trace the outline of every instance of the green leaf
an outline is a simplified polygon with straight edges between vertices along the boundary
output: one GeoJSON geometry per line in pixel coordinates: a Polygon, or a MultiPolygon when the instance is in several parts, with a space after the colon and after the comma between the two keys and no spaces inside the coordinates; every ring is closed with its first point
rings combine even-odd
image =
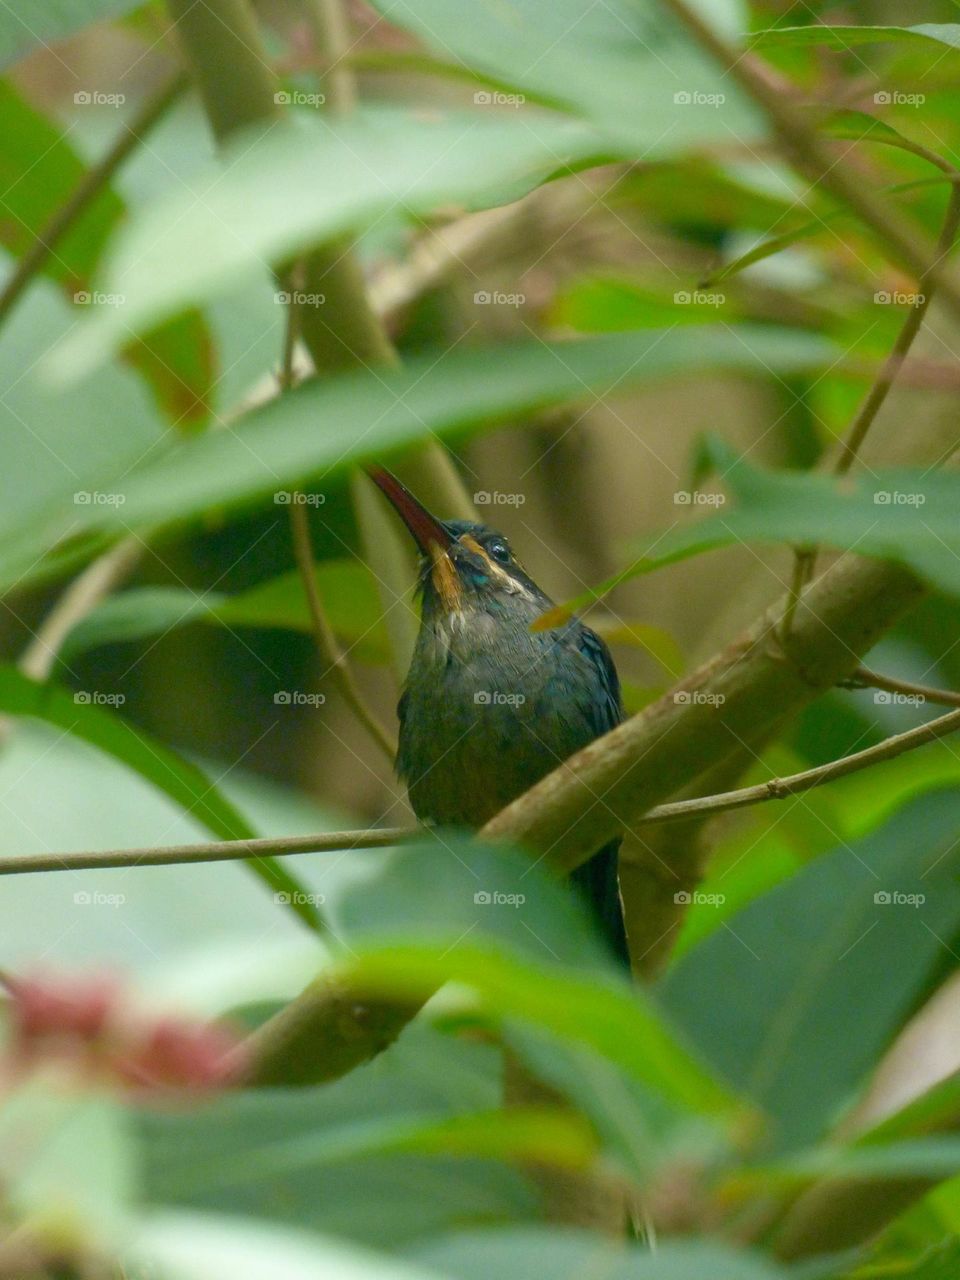
{"type": "MultiPolygon", "coordinates": [[[[11,715],[33,717],[54,725],[113,756],[158,787],[220,839],[250,839],[257,835],[242,815],[198,767],[98,703],[91,692],[74,693],[55,685],[33,681],[11,666],[0,666],[0,710],[11,715]]],[[[321,928],[320,917],[300,882],[275,858],[258,858],[246,864],[274,893],[287,895],[285,901],[313,929],[321,928]]]]}
{"type": "MultiPolygon", "coordinates": [[[[70,135],[27,104],[7,81],[0,81],[0,111],[6,126],[0,136],[0,183],[2,187],[4,216],[0,220],[0,241],[16,258],[22,257],[74,192],[87,172],[87,167],[67,141],[70,135]]],[[[212,377],[211,341],[202,316],[194,310],[175,316],[125,348],[126,360],[143,375],[175,422],[189,425],[206,416],[212,377]]],[[[91,280],[109,238],[125,216],[125,204],[111,185],[102,187],[48,256],[40,271],[60,284],[79,319],[98,304],[99,293],[91,289],[91,280]]]]}
{"type": "Polygon", "coordinates": [[[0,1116],[0,1171],[5,1189],[5,1201],[18,1217],[54,1220],[100,1244],[124,1223],[135,1193],[136,1154],[128,1120],[117,1102],[106,1097],[53,1089],[35,1077],[11,1091],[5,1090],[0,1116]]]}
{"type": "MultiPolygon", "coordinates": [[[[60,658],[66,665],[79,654],[102,645],[143,639],[193,623],[233,627],[278,628],[310,633],[312,625],[299,573],[293,570],[234,596],[219,592],[198,593],[185,588],[163,587],[135,588],[110,597],[72,629],[61,648],[60,658]]],[[[385,661],[388,650],[382,619],[382,612],[371,572],[357,560],[325,561],[316,566],[316,580],[330,621],[337,636],[349,644],[353,656],[370,662],[385,661]]]]}
{"type": "Polygon", "coordinates": [[[645,995],[625,981],[567,888],[530,864],[528,857],[442,833],[434,842],[393,850],[383,858],[381,873],[345,898],[337,920],[338,932],[349,940],[351,954],[341,962],[345,980],[363,990],[389,995],[424,995],[449,980],[467,984],[494,1015],[521,1019],[576,1045],[585,1045],[678,1105],[729,1118],[737,1110],[734,1097],[689,1055],[645,995]]]}
{"type": "Polygon", "coordinates": [[[223,293],[301,248],[366,226],[400,210],[412,217],[432,213],[438,206],[479,201],[493,187],[508,183],[537,182],[562,165],[595,153],[601,143],[596,134],[574,123],[539,115],[532,119],[477,113],[443,113],[432,119],[397,110],[354,113],[349,118],[280,125],[261,136],[236,140],[219,165],[192,178],[188,187],[138,209],[118,236],[103,279],[102,292],[123,298],[123,305],[102,308],[49,358],[46,368],[52,377],[74,376],[106,357],[117,345],[183,308],[223,293]]]}
{"type": "Polygon", "coordinates": [[[282,1228],[237,1215],[219,1216],[166,1211],[147,1218],[134,1236],[124,1262],[133,1275],[148,1274],[158,1280],[438,1280],[436,1274],[417,1266],[295,1229],[282,1228]]]}
{"type": "Polygon", "coordinates": [[[47,47],[51,44],[66,38],[94,23],[126,14],[138,6],[141,0],[46,0],[39,4],[34,0],[6,0],[0,8],[0,66],[5,66],[23,57],[40,46],[47,47]]]}
{"type": "Polygon", "coordinates": [[[459,439],[472,430],[570,399],[601,394],[694,369],[717,368],[762,375],[814,367],[837,356],[834,347],[817,337],[774,329],[718,329],[690,332],[650,331],[565,343],[536,342],[500,347],[431,352],[394,371],[358,371],[333,379],[311,381],[249,415],[226,432],[215,432],[190,440],[155,462],[146,463],[113,487],[115,504],[91,508],[90,521],[123,526],[194,517],[210,507],[248,501],[273,493],[277,502],[298,484],[317,478],[317,484],[364,459],[378,459],[429,434],[459,439]]]}
{"type": "Polygon", "coordinates": [[[599,1280],[708,1280],[785,1280],[790,1272],[758,1253],[737,1250],[716,1242],[664,1240],[653,1249],[636,1244],[613,1240],[573,1228],[537,1227],[464,1233],[416,1246],[414,1257],[454,1280],[487,1280],[494,1275],[501,1280],[526,1280],[535,1275],[551,1276],[552,1280],[571,1280],[575,1277],[590,1277],[599,1280]]]}
{"type": "MultiPolygon", "coordinates": [[[[510,1135],[500,1120],[498,1135],[482,1116],[492,1116],[502,1101],[502,1053],[492,1044],[440,1033],[421,1018],[394,1044],[365,1068],[328,1085],[290,1090],[244,1090],[223,1094],[204,1108],[187,1113],[144,1108],[139,1117],[145,1155],[146,1194],[151,1201],[225,1212],[255,1212],[286,1222],[386,1246],[453,1227],[463,1221],[516,1219],[536,1210],[531,1192],[519,1172],[469,1154],[513,1158],[510,1135]]],[[[582,1130],[527,1130],[515,1136],[519,1145],[534,1144],[553,1160],[570,1137],[574,1155],[585,1152],[582,1130]]]]}
{"type": "Polygon", "coordinates": [[[630,565],[597,587],[557,608],[567,613],[599,599],[618,583],[711,550],[740,543],[759,542],[831,547],[904,564],[933,585],[953,594],[960,592],[960,531],[955,514],[960,503],[960,476],[951,471],[889,469],[839,478],[819,473],[759,470],[735,455],[723,444],[714,440],[710,446],[723,483],[735,501],[731,510],[720,499],[716,515],[645,540],[657,550],[655,555],[640,554],[630,565]]]}
{"type": "Polygon", "coordinates": [[[852,1099],[924,987],[948,940],[960,927],[960,887],[945,852],[952,844],[960,811],[960,792],[951,790],[917,800],[879,830],[856,844],[844,843],[732,917],[727,926],[693,948],[659,986],[667,1010],[719,1072],[738,1083],[756,1103],[773,1113],[778,1147],[800,1146],[818,1137],[852,1099]]]}
{"type": "MultiPolygon", "coordinates": [[[[960,49],[960,24],[924,24],[908,27],[888,26],[831,25],[815,23],[807,26],[771,28],[752,33],[750,37],[751,48],[798,47],[819,45],[838,50],[844,50],[865,44],[893,42],[933,42],[960,49]]],[[[931,56],[940,57],[939,53],[932,49],[931,56]]]]}
{"type": "MultiPolygon", "coordinates": [[[[619,0],[586,8],[576,0],[557,0],[547,7],[534,0],[514,0],[507,8],[493,0],[399,0],[389,3],[378,0],[377,7],[389,21],[408,29],[448,58],[451,54],[470,67],[565,106],[587,120],[634,156],[650,157],[736,138],[745,143],[762,135],[759,117],[719,67],[695,47],[683,29],[666,17],[660,5],[619,0]]],[[[715,2],[704,16],[729,29],[730,8],[719,12],[715,2]]]]}

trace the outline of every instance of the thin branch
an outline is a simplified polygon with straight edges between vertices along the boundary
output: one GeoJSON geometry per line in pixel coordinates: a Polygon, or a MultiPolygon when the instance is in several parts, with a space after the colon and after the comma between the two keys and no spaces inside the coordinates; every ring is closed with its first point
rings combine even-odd
{"type": "Polygon", "coordinates": [[[70,196],[54,213],[19,260],[13,273],[0,294],[0,323],[1,325],[33,277],[41,270],[65,235],[109,182],[142,139],[160,120],[186,87],[188,80],[184,73],[178,73],[154,96],[147,100],[129,123],[124,123],[122,132],[105,156],[85,173],[70,196]]]}
{"type": "Polygon", "coordinates": [[[122,867],[182,865],[255,859],[270,856],[284,857],[310,853],[323,853],[347,850],[389,847],[423,837],[424,831],[418,828],[385,828],[304,835],[211,842],[170,846],[20,855],[0,857],[0,876],[67,871],[100,870],[122,867]]]}
{"type": "Polygon", "coordinates": [[[843,687],[856,688],[873,688],[910,697],[916,697],[925,702],[960,707],[960,693],[950,690],[946,690],[877,673],[861,665],[852,673],[848,681],[843,682],[843,687]]]}
{"type": "MultiPolygon", "coordinates": [[[[365,729],[392,764],[396,754],[395,744],[366,703],[354,679],[352,671],[339,645],[326,613],[317,585],[307,506],[300,491],[293,491],[289,514],[294,553],[308,605],[315,643],[321,659],[326,665],[324,673],[332,675],[343,698],[365,729]]],[[[295,300],[298,288],[302,286],[301,271],[295,266],[290,273],[290,300],[287,304],[287,322],[285,328],[283,358],[279,379],[281,394],[291,389],[294,381],[293,363],[297,339],[299,308],[295,300]]]]}
{"type": "Polygon", "coordinates": [[[144,550],[143,537],[126,537],[88,565],[66,588],[41,624],[19,659],[18,666],[23,673],[38,681],[45,680],[49,675],[65,640],[73,628],[93,611],[135,568],[144,550]]]}
{"type": "MultiPolygon", "coordinates": [[[[765,113],[780,141],[785,157],[812,180],[851,208],[886,248],[890,256],[911,270],[917,279],[922,278],[934,256],[933,247],[925,243],[914,227],[902,220],[897,212],[878,203],[857,177],[835,163],[815,132],[798,113],[779,88],[769,83],[750,56],[725,39],[685,0],[661,0],[699,44],[703,46],[765,113]]],[[[945,299],[956,316],[960,319],[960,287],[937,271],[936,277],[945,299]]]]}
{"type": "Polygon", "coordinates": [[[909,312],[898,334],[896,341],[868,395],[858,412],[842,445],[842,449],[834,468],[835,475],[845,475],[854,463],[864,439],[886,399],[905,361],[927,313],[937,286],[937,272],[955,244],[960,221],[960,176],[955,171],[946,213],[937,244],[935,257],[918,281],[919,301],[909,312]]]}
{"type": "MultiPolygon", "coordinates": [[[[908,313],[891,350],[869,392],[858,411],[843,442],[833,469],[835,475],[842,476],[850,470],[869,431],[890,393],[924,321],[937,286],[940,265],[954,247],[960,225],[960,173],[930,153],[923,155],[949,174],[952,183],[946,212],[937,243],[935,256],[921,276],[918,285],[919,301],[908,313]]],[[[804,547],[795,551],[791,587],[781,626],[781,636],[785,642],[789,637],[797,604],[804,587],[814,574],[818,548],[804,547]]],[[[925,148],[917,147],[917,153],[925,153],[925,148]]]]}
{"type": "Polygon", "coordinates": [[[339,646],[326,614],[317,588],[307,509],[304,504],[293,501],[290,508],[290,521],[295,555],[308,604],[316,646],[329,674],[333,677],[341,694],[369,735],[392,763],[396,754],[396,748],[387,732],[367,705],[355,682],[349,665],[339,646]]]}
{"type": "MultiPolygon", "coordinates": [[[[423,828],[394,828],[346,831],[302,836],[216,842],[155,848],[136,848],[105,851],[0,857],[0,876],[26,873],[241,860],[264,856],[288,856],[306,853],[392,846],[425,837],[423,828]]],[[[960,709],[928,723],[889,738],[879,744],[821,766],[753,786],[653,807],[631,825],[635,828],[687,821],[794,795],[895,758],[960,729],[960,709]]],[[[866,673],[882,687],[917,692],[925,687],[866,673]]],[[[930,689],[930,700],[949,701],[960,707],[960,694],[930,689]]]]}

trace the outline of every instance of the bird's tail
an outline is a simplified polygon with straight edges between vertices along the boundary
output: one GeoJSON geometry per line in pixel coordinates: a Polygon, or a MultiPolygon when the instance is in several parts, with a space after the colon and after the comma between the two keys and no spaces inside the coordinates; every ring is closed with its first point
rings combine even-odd
{"type": "Polygon", "coordinates": [[[629,970],[630,961],[618,880],[618,854],[621,841],[617,839],[606,845],[571,875],[571,880],[587,902],[601,931],[620,962],[629,970]]]}

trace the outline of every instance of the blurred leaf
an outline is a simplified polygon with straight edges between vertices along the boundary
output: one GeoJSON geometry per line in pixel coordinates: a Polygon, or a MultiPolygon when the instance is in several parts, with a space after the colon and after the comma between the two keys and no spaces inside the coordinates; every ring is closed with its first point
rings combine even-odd
{"type": "MultiPolygon", "coordinates": [[[[468,1221],[505,1221],[529,1214],[536,1208],[528,1185],[516,1171],[471,1157],[470,1151],[509,1156],[512,1139],[501,1113],[495,1127],[477,1114],[497,1108],[502,1100],[502,1055],[494,1045],[443,1035],[419,1019],[402,1037],[363,1069],[329,1085],[292,1090],[252,1090],[231,1092],[188,1114],[144,1110],[139,1118],[144,1141],[147,1194],[153,1200],[215,1211],[247,1212],[389,1246],[468,1221]]],[[[571,1140],[574,1156],[585,1153],[584,1134],[553,1129],[514,1134],[519,1145],[548,1142],[547,1155],[571,1140]]]]}
{"type": "MultiPolygon", "coordinates": [[[[806,26],[772,28],[750,33],[751,48],[771,48],[781,46],[823,45],[830,48],[841,50],[865,44],[892,42],[935,42],[960,49],[960,24],[925,24],[909,27],[891,26],[832,25],[816,23],[806,26]]],[[[932,58],[942,56],[935,48],[930,50],[932,58]]]]}
{"type": "MultiPolygon", "coordinates": [[[[66,139],[70,135],[31,107],[7,81],[0,81],[0,110],[6,125],[0,136],[0,181],[3,191],[3,215],[0,219],[0,242],[19,259],[71,196],[88,169],[66,139]]],[[[145,377],[175,422],[188,424],[205,417],[212,376],[212,357],[206,324],[199,312],[191,311],[174,317],[126,347],[126,359],[145,377]]],[[[69,302],[78,304],[77,317],[83,316],[85,308],[97,306],[98,293],[91,291],[91,279],[109,238],[125,215],[125,204],[111,185],[103,187],[56,245],[40,270],[62,286],[69,302]]],[[[0,42],[4,17],[0,9],[0,42]]]]}
{"type": "Polygon", "coordinates": [[[577,280],[561,291],[551,306],[550,317],[553,323],[568,326],[581,332],[612,332],[681,325],[709,325],[742,318],[746,309],[735,299],[699,288],[688,288],[675,291],[672,298],[662,291],[626,279],[594,278],[577,280]]]}
{"type": "Polygon", "coordinates": [[[709,1113],[733,1116],[736,1100],[689,1055],[642,991],[630,988],[570,890],[530,863],[530,858],[443,833],[432,843],[392,850],[382,861],[381,872],[344,897],[335,921],[339,935],[350,941],[350,955],[342,960],[342,975],[351,986],[388,995],[426,994],[447,981],[462,982],[477,992],[489,1011],[543,1027],[559,1037],[589,1047],[678,1104],[709,1113]]]}
{"type": "Polygon", "coordinates": [[[410,1263],[375,1254],[293,1228],[281,1228],[235,1215],[221,1217],[189,1213],[159,1212],[146,1219],[134,1237],[124,1262],[132,1275],[147,1274],[159,1280],[438,1280],[437,1275],[410,1263]]]}
{"type": "Polygon", "coordinates": [[[164,457],[134,470],[122,484],[115,484],[116,503],[91,508],[90,521],[121,526],[190,517],[216,505],[249,501],[317,478],[318,484],[359,461],[378,459],[429,434],[455,439],[510,417],[589,394],[599,395],[691,370],[714,368],[761,375],[813,367],[836,358],[835,348],[818,337],[770,328],[762,329],[706,329],[695,333],[649,331],[567,343],[536,342],[426,354],[395,371],[365,371],[305,383],[234,424],[229,432],[213,432],[187,442],[164,457]]]}
{"type": "Polygon", "coordinates": [[[848,1104],[918,996],[935,964],[960,926],[960,887],[945,852],[952,846],[960,813],[960,792],[949,791],[914,802],[878,831],[856,845],[841,844],[835,852],[814,862],[733,917],[727,926],[690,951],[659,985],[665,1006],[710,1062],[775,1116],[777,1145],[782,1148],[812,1141],[834,1122],[840,1109],[848,1104]]]}
{"type": "MultiPolygon", "coordinates": [[[[98,646],[163,634],[193,622],[234,627],[280,628],[310,633],[312,626],[298,571],[291,571],[231,597],[222,592],[199,592],[177,587],[141,587],[122,592],[107,599],[72,629],[60,651],[61,659],[67,664],[78,655],[98,646]]],[[[349,644],[353,656],[368,661],[383,661],[388,653],[380,605],[370,571],[357,560],[324,561],[316,566],[316,580],[329,618],[337,636],[349,644]]]]}
{"type": "Polygon", "coordinates": [[[643,650],[664,669],[669,676],[677,680],[686,668],[686,662],[680,647],[672,634],[664,628],[636,621],[624,621],[618,618],[590,618],[590,626],[610,644],[634,647],[643,650]]]}
{"type": "Polygon", "coordinates": [[[466,1233],[418,1245],[412,1256],[455,1280],[526,1280],[535,1275],[544,1275],[556,1280],[691,1280],[695,1277],[712,1280],[785,1280],[790,1272],[760,1254],[736,1250],[717,1242],[663,1240],[653,1249],[636,1244],[613,1240],[573,1228],[552,1226],[466,1233]]]}
{"type": "MultiPolygon", "coordinates": [[[[684,30],[666,16],[659,5],[616,0],[586,9],[575,0],[559,0],[547,7],[534,0],[515,0],[507,9],[492,0],[453,3],[449,0],[402,0],[375,5],[389,21],[409,29],[445,56],[453,55],[467,65],[574,110],[635,156],[650,157],[733,137],[745,143],[762,135],[758,114],[713,61],[699,51],[684,30]]],[[[706,18],[729,30],[730,4],[701,3],[706,18]]]]}
{"type": "Polygon", "coordinates": [[[123,296],[123,305],[101,308],[46,361],[51,377],[72,377],[104,359],[116,345],[188,305],[203,302],[300,249],[348,231],[356,231],[399,209],[411,217],[433,213],[439,205],[470,204],[498,184],[525,182],[535,185],[560,165],[597,152],[598,137],[583,126],[551,117],[445,112],[430,119],[404,110],[359,111],[337,121],[330,118],[276,127],[259,137],[238,139],[215,168],[193,177],[186,189],[137,209],[118,235],[104,275],[103,293],[123,296]]]}
{"type": "MultiPolygon", "coordinates": [[[[158,787],[221,839],[250,839],[257,835],[239,812],[199,768],[102,705],[93,702],[91,693],[75,693],[52,684],[35,682],[10,666],[0,666],[0,710],[10,715],[34,717],[53,724],[113,756],[158,787]]],[[[303,885],[275,858],[256,858],[244,864],[276,894],[284,894],[286,903],[313,929],[321,929],[321,919],[303,885]]]]}
{"type": "Polygon", "coordinates": [[[953,594],[960,592],[960,530],[955,516],[960,499],[960,476],[950,471],[891,469],[872,470],[869,476],[836,477],[812,472],[759,470],[737,456],[723,443],[714,439],[709,446],[723,485],[731,492],[735,505],[729,511],[722,501],[715,515],[646,539],[656,550],[655,556],[642,555],[607,581],[550,612],[549,619],[585,607],[622,582],[710,550],[739,543],[762,542],[831,547],[904,564],[933,585],[953,594]]]}
{"type": "Polygon", "coordinates": [[[44,0],[41,4],[34,0],[5,0],[0,9],[0,67],[19,59],[38,46],[46,48],[52,43],[63,39],[97,22],[126,14],[140,4],[142,0],[44,0]]]}
{"type": "Polygon", "coordinates": [[[36,1079],[5,1093],[0,1106],[0,1177],[3,1183],[5,1204],[24,1217],[58,1224],[100,1243],[119,1229],[134,1198],[137,1161],[127,1119],[118,1103],[108,1098],[54,1090],[36,1079]]]}

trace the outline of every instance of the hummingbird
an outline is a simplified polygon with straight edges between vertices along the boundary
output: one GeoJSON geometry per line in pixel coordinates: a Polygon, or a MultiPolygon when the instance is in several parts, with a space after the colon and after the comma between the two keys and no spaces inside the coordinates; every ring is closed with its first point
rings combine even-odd
{"type": "MultiPolygon", "coordinates": [[[[379,466],[367,470],[403,521],[420,553],[421,626],[398,706],[400,729],[396,768],[417,818],[424,823],[478,827],[588,743],[612,729],[624,719],[619,680],[608,646],[576,617],[543,631],[531,627],[554,603],[527,575],[504,535],[480,523],[435,518],[395,476],[379,466]]],[[[630,967],[617,871],[619,839],[605,845],[570,876],[619,961],[630,967]]]]}

